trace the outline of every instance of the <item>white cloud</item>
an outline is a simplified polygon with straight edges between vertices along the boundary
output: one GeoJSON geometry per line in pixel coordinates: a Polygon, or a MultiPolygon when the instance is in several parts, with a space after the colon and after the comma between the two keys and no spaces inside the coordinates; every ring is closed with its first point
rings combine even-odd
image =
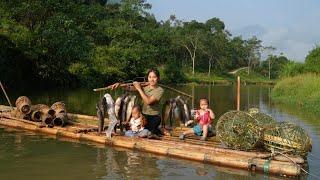
{"type": "Polygon", "coordinates": [[[273,53],[278,54],[283,53],[290,59],[295,61],[304,62],[305,58],[309,52],[320,39],[318,33],[315,32],[317,28],[314,28],[308,31],[304,26],[304,28],[298,25],[295,25],[294,28],[290,28],[282,26],[266,28],[260,25],[252,25],[236,30],[234,34],[237,35],[242,35],[246,39],[251,37],[255,35],[262,40],[262,44],[265,46],[274,46],[277,50],[273,53]]]}

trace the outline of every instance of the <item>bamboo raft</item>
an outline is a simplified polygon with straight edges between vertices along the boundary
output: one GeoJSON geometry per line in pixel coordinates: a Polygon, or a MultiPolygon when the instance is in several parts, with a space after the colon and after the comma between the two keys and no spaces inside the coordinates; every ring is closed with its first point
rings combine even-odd
{"type": "MultiPolygon", "coordinates": [[[[161,140],[156,140],[141,138],[133,138],[121,136],[115,136],[109,139],[103,134],[99,134],[93,129],[97,128],[97,117],[93,116],[67,113],[67,116],[71,123],[65,127],[54,127],[50,128],[44,126],[39,123],[12,117],[10,114],[11,108],[7,106],[0,105],[0,125],[42,133],[59,137],[69,138],[84,141],[89,141],[99,143],[103,145],[107,145],[153,153],[166,156],[192,160],[221,166],[244,169],[252,171],[256,171],[274,175],[287,176],[298,176],[301,172],[301,167],[305,164],[305,160],[299,156],[289,156],[289,158],[280,154],[273,154],[266,152],[250,152],[234,150],[224,147],[216,137],[209,138],[208,141],[204,142],[199,141],[196,136],[188,137],[186,140],[182,141],[178,139],[178,135],[183,131],[187,130],[187,128],[175,128],[172,133],[172,136],[163,136],[161,140]]],[[[108,123],[108,119],[104,120],[108,123]]]]}

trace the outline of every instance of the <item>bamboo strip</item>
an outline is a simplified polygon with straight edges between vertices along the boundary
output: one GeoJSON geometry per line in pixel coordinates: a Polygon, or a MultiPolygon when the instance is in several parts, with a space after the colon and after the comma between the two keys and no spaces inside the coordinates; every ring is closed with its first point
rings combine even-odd
{"type": "Polygon", "coordinates": [[[23,122],[29,124],[36,125],[38,127],[44,127],[44,125],[40,123],[33,122],[28,120],[21,119],[13,117],[12,116],[7,114],[8,113],[0,113],[0,117],[3,118],[11,119],[23,122]]]}
{"type": "MultiPolygon", "coordinates": [[[[236,155],[249,157],[254,158],[269,158],[271,154],[272,153],[264,152],[251,152],[241,151],[223,148],[221,147],[217,147],[203,146],[202,144],[200,149],[199,146],[199,145],[183,143],[183,142],[166,141],[161,144],[169,144],[169,146],[174,146],[187,148],[191,148],[197,150],[202,150],[202,149],[211,151],[215,153],[222,153],[232,155],[236,155]]],[[[304,159],[299,156],[294,156],[290,155],[288,156],[296,162],[301,164],[304,163],[304,159]]],[[[281,155],[278,155],[274,157],[275,159],[276,160],[288,162],[290,162],[291,161],[281,155]]]]}
{"type": "MultiPolygon", "coordinates": [[[[138,142],[139,150],[150,152],[154,152],[155,151],[159,154],[182,158],[187,159],[199,161],[208,162],[215,164],[239,168],[246,169],[248,168],[248,162],[251,160],[253,164],[257,166],[257,171],[263,171],[263,168],[267,160],[258,159],[254,159],[246,157],[236,156],[233,155],[227,156],[223,153],[204,153],[197,151],[191,151],[183,150],[162,145],[160,146],[154,143],[147,143],[147,141],[143,144],[138,142]]],[[[286,162],[270,161],[269,169],[270,173],[279,174],[285,174],[291,176],[295,176],[300,173],[300,167],[294,164],[286,162]]]]}
{"type": "Polygon", "coordinates": [[[284,146],[291,147],[299,149],[301,149],[302,146],[300,146],[302,145],[295,142],[285,139],[281,138],[282,137],[273,136],[265,134],[264,133],[264,138],[262,138],[266,141],[273,142],[284,146]]]}

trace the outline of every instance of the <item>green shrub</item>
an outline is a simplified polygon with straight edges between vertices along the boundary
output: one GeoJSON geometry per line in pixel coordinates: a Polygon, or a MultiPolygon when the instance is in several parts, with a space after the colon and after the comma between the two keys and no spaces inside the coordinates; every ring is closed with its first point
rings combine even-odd
{"type": "Polygon", "coordinates": [[[293,77],[286,78],[278,82],[275,86],[272,91],[272,96],[273,100],[284,103],[292,104],[296,104],[312,112],[320,113],[320,78],[318,75],[314,74],[303,74],[293,77]]]}
{"type": "Polygon", "coordinates": [[[280,74],[280,77],[290,77],[295,76],[300,74],[304,74],[302,73],[306,72],[305,67],[306,66],[302,63],[298,63],[293,61],[289,61],[291,62],[287,63],[284,65],[282,70],[280,74]]]}
{"type": "Polygon", "coordinates": [[[171,62],[164,66],[163,75],[163,81],[167,83],[182,83],[186,82],[186,76],[183,71],[181,66],[180,66],[176,63],[172,61],[173,62],[171,62]]]}
{"type": "Polygon", "coordinates": [[[306,67],[308,72],[320,73],[320,46],[317,46],[317,47],[310,51],[306,58],[305,63],[306,63],[306,67]]]}

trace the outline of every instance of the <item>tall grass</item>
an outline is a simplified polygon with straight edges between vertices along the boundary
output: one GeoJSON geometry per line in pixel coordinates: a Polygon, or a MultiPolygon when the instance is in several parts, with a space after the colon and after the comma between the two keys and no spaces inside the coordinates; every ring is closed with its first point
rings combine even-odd
{"type": "Polygon", "coordinates": [[[272,97],[274,101],[291,104],[296,104],[306,110],[320,114],[320,76],[315,74],[303,74],[293,77],[285,78],[280,81],[278,81],[272,91],[272,97]]]}

